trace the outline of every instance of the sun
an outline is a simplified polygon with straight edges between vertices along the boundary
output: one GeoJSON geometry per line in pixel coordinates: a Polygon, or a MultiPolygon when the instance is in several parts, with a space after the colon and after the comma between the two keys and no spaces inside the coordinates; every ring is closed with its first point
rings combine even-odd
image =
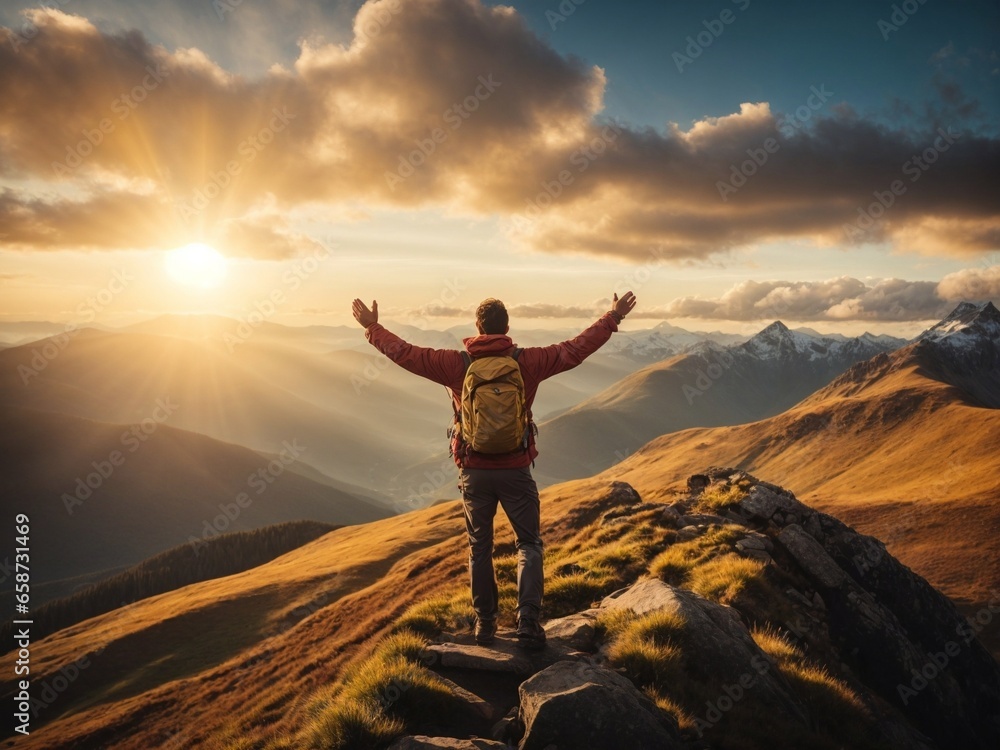
{"type": "Polygon", "coordinates": [[[191,243],[168,252],[165,258],[165,268],[170,277],[181,284],[208,289],[218,287],[224,280],[227,274],[227,259],[212,247],[203,243],[191,243]]]}

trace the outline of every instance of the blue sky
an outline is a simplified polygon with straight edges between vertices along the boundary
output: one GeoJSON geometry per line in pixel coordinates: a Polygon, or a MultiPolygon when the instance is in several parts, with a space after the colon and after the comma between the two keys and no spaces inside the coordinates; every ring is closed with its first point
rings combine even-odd
{"type": "Polygon", "coordinates": [[[527,325],[576,325],[581,305],[599,311],[615,285],[658,260],[640,299],[650,324],[666,319],[693,327],[739,327],[791,315],[815,327],[915,330],[967,295],[1000,296],[1000,206],[994,192],[1000,121],[1000,3],[975,0],[813,3],[748,1],[615,3],[597,0],[512,3],[513,15],[478,0],[381,0],[377,2],[57,0],[47,5],[62,12],[34,16],[36,4],[15,0],[0,7],[0,23],[12,30],[1,76],[0,200],[10,229],[0,236],[0,319],[72,317],[73,305],[58,300],[65,283],[99,288],[115,264],[131,265],[140,280],[105,313],[122,320],[167,312],[211,311],[240,317],[295,260],[325,247],[330,259],[277,316],[288,323],[347,322],[339,298],[382,296],[395,318],[442,326],[464,319],[480,295],[499,294],[515,305],[547,304],[552,313],[527,325]],[[175,215],[271,116],[272,104],[290,102],[299,119],[219,191],[224,194],[193,222],[175,215]],[[109,103],[157,62],[177,72],[141,94],[148,98],[68,175],[51,167],[107,114],[109,103]],[[162,278],[164,257],[187,242],[208,243],[230,260],[226,282],[207,288],[162,278]],[[493,71],[507,84],[474,103],[477,110],[429,156],[411,150],[442,124],[440,112],[476,90],[478,76],[493,71]],[[915,156],[930,148],[935,161],[860,239],[851,227],[915,156]],[[527,228],[516,223],[575,156],[583,168],[527,228]],[[581,162],[579,155],[609,121],[623,128],[601,153],[581,162]],[[389,175],[410,158],[428,163],[396,186],[389,175]],[[739,167],[756,173],[728,196],[719,187],[739,167]],[[461,296],[440,304],[449,272],[465,279],[461,296]],[[766,165],[745,162],[770,137],[777,146],[766,165]],[[358,10],[374,34],[361,45],[352,28],[358,10]],[[777,128],[797,110],[803,127],[787,138],[777,128]],[[940,151],[939,128],[962,134],[956,145],[940,151]],[[85,82],[61,72],[81,61],[89,67],[85,82]]]}
{"type": "Polygon", "coordinates": [[[669,120],[686,123],[702,117],[730,113],[745,101],[769,101],[774,111],[789,112],[801,105],[812,85],[825,84],[842,100],[861,112],[887,117],[896,98],[917,107],[936,98],[935,74],[953,78],[990,113],[994,129],[1000,118],[1000,61],[996,57],[1000,7],[996,2],[954,2],[928,0],[895,31],[879,29],[878,20],[891,20],[893,3],[852,0],[834,3],[798,2],[656,2],[614,3],[587,0],[563,20],[546,15],[557,3],[524,3],[516,5],[538,32],[546,35],[554,47],[565,54],[579,54],[605,67],[609,80],[608,113],[655,127],[669,120]],[[684,53],[689,35],[695,38],[727,8],[735,18],[700,56],[679,71],[673,53],[684,53]],[[936,60],[934,56],[949,47],[955,51],[936,60]]]}

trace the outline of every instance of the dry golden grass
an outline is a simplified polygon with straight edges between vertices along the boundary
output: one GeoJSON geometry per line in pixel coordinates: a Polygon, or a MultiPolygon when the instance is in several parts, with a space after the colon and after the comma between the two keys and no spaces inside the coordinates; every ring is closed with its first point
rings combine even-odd
{"type": "Polygon", "coordinates": [[[819,726],[821,733],[834,740],[840,740],[853,748],[875,747],[868,733],[873,724],[873,718],[858,695],[843,681],[831,676],[827,669],[810,661],[801,650],[783,635],[773,628],[754,628],[750,634],[761,650],[773,658],[779,670],[789,684],[795,697],[803,703],[819,726]]]}
{"type": "Polygon", "coordinates": [[[673,717],[676,722],[681,733],[687,735],[692,734],[696,730],[694,717],[681,706],[677,701],[653,688],[647,687],[643,691],[657,706],[663,712],[673,717]]]}
{"type": "Polygon", "coordinates": [[[732,553],[727,553],[707,561],[691,570],[687,580],[690,590],[707,598],[727,604],[737,597],[746,587],[759,578],[765,567],[761,561],[744,558],[732,553]]]}
{"type": "Polygon", "coordinates": [[[339,684],[330,689],[318,691],[309,708],[310,718],[301,733],[305,746],[325,750],[360,750],[386,743],[404,732],[407,727],[434,715],[441,715],[457,708],[457,700],[448,687],[420,663],[420,653],[427,641],[412,631],[400,630],[379,642],[370,656],[348,670],[339,684]]]}
{"type": "Polygon", "coordinates": [[[675,543],[653,558],[649,565],[650,573],[673,585],[685,585],[695,568],[702,565],[714,557],[729,552],[736,541],[746,535],[743,530],[734,526],[715,526],[700,536],[686,542],[675,543]]]}
{"type": "Polygon", "coordinates": [[[718,484],[708,487],[698,498],[698,504],[712,510],[721,510],[737,504],[747,495],[749,483],[724,485],[718,484]]]}
{"type": "Polygon", "coordinates": [[[475,613],[466,590],[453,587],[448,591],[423,600],[411,606],[403,614],[392,626],[393,632],[406,629],[430,636],[445,630],[456,631],[469,628],[475,622],[475,613]]]}
{"type": "Polygon", "coordinates": [[[613,610],[599,614],[597,631],[600,638],[608,643],[608,658],[614,666],[622,668],[630,679],[642,688],[655,691],[662,696],[675,692],[679,683],[684,681],[682,660],[685,622],[680,616],[662,610],[639,616],[628,610],[613,610]]]}

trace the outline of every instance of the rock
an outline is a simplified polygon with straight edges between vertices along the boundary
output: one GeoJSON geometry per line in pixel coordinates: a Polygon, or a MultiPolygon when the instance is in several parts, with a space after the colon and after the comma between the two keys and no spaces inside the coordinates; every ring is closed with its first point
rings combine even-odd
{"type": "Polygon", "coordinates": [[[491,730],[491,736],[494,740],[506,743],[511,746],[516,746],[520,741],[524,733],[524,726],[520,719],[518,706],[513,706],[506,715],[495,724],[491,730]]]}
{"type": "Polygon", "coordinates": [[[661,522],[670,525],[676,525],[681,514],[672,506],[668,506],[663,509],[661,516],[661,522]]]}
{"type": "Polygon", "coordinates": [[[688,590],[676,588],[657,579],[642,579],[619,596],[606,598],[601,606],[608,609],[629,609],[641,615],[660,610],[676,614],[684,624],[682,639],[685,653],[695,655],[691,662],[695,671],[687,677],[722,692],[726,685],[741,684],[753,698],[754,708],[774,720],[804,728],[807,724],[806,712],[794,696],[791,689],[772,661],[756,644],[734,609],[708,600],[688,590]]]}
{"type": "Polygon", "coordinates": [[[682,515],[676,523],[679,529],[692,525],[710,525],[715,524],[720,525],[733,524],[733,520],[714,514],[703,513],[699,514],[682,515]]]}
{"type": "Polygon", "coordinates": [[[835,588],[844,584],[847,576],[843,571],[824,549],[822,545],[797,525],[792,525],[785,528],[779,533],[777,540],[802,568],[814,581],[827,588],[835,588]]]}
{"type": "Polygon", "coordinates": [[[528,674],[533,671],[531,661],[526,657],[504,652],[494,648],[454,643],[440,643],[427,645],[423,651],[432,660],[443,667],[449,667],[521,674],[528,674]]]}
{"type": "Polygon", "coordinates": [[[456,697],[467,706],[470,712],[490,722],[494,717],[494,710],[492,705],[474,693],[464,688],[447,678],[441,675],[437,675],[437,679],[449,688],[456,697]]]}
{"type": "Polygon", "coordinates": [[[525,734],[520,746],[521,750],[545,750],[550,747],[565,748],[586,748],[590,750],[617,750],[621,748],[682,748],[676,726],[671,724],[668,716],[662,712],[626,678],[614,671],[580,662],[560,662],[538,673],[523,683],[520,688],[520,714],[525,724],[525,734]]]}
{"type": "Polygon", "coordinates": [[[710,483],[710,478],[704,474],[696,474],[689,477],[687,481],[687,486],[690,492],[697,494],[704,490],[710,483]]]}
{"type": "Polygon", "coordinates": [[[620,481],[612,481],[610,490],[608,494],[607,499],[619,506],[623,506],[636,505],[641,503],[641,498],[637,491],[628,483],[620,481]]]}
{"type": "Polygon", "coordinates": [[[769,564],[773,562],[773,560],[770,554],[762,550],[754,549],[746,549],[739,552],[742,557],[753,559],[765,564],[769,564]]]}
{"type": "Polygon", "coordinates": [[[696,526],[687,526],[680,529],[677,533],[677,541],[688,541],[697,537],[703,533],[704,529],[696,526]]]}
{"type": "Polygon", "coordinates": [[[811,608],[814,607],[814,601],[796,589],[794,588],[789,588],[785,590],[786,596],[797,601],[803,605],[811,608]]]}
{"type": "Polygon", "coordinates": [[[509,750],[509,746],[501,742],[477,738],[469,739],[459,739],[447,737],[430,737],[417,735],[401,737],[389,746],[387,750],[509,750]]]}
{"type": "Polygon", "coordinates": [[[813,513],[789,493],[782,490],[776,491],[763,484],[755,484],[749,491],[746,497],[740,500],[739,506],[753,517],[766,521],[771,519],[779,510],[785,513],[795,513],[801,518],[813,513]]]}
{"type": "Polygon", "coordinates": [[[607,609],[630,609],[640,615],[662,609],[673,611],[679,608],[677,592],[680,590],[656,579],[648,578],[639,581],[632,586],[619,590],[606,597],[601,603],[601,607],[607,609]]]}
{"type": "Polygon", "coordinates": [[[768,551],[769,547],[773,549],[773,546],[765,535],[759,534],[755,534],[737,541],[735,546],[738,550],[743,551],[749,549],[764,551],[768,551]]]}
{"type": "Polygon", "coordinates": [[[594,651],[596,644],[596,636],[595,625],[599,609],[590,609],[561,618],[551,620],[544,626],[548,639],[559,639],[581,651],[594,651]]]}

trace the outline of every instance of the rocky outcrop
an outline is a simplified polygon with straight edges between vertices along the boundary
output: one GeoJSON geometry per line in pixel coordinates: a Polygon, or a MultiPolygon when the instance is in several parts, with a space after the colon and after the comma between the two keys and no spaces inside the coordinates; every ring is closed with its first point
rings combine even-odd
{"type": "MultiPolygon", "coordinates": [[[[573,747],[711,748],[731,745],[737,736],[745,747],[774,747],[778,739],[809,747],[831,730],[830,704],[817,704],[802,682],[826,674],[828,690],[849,692],[862,727],[857,747],[909,750],[991,749],[1000,745],[1000,667],[975,637],[977,626],[965,620],[948,599],[892,557],[881,542],[799,502],[792,493],[735,469],[713,468],[688,480],[689,495],[669,504],[645,503],[632,488],[618,481],[591,509],[581,509],[581,520],[609,530],[643,521],[671,529],[673,544],[720,545],[709,555],[734,560],[750,557],[767,582],[764,595],[718,603],[683,587],[646,575],[604,598],[599,605],[546,623],[548,643],[542,652],[523,652],[504,631],[490,648],[475,646],[468,635],[453,635],[426,648],[425,661],[481,721],[479,734],[494,739],[406,737],[392,749],[517,747],[521,750],[573,747]],[[661,612],[667,617],[624,622],[659,622],[677,661],[655,696],[668,710],[662,709],[634,684],[602,634],[617,610],[630,610],[638,619],[661,612]],[[807,661],[789,667],[762,650],[749,628],[766,626],[807,661]],[[773,730],[745,738],[746,723],[762,715],[773,730]],[[793,671],[812,667],[812,678],[793,671]]],[[[571,560],[563,565],[574,574],[585,570],[571,560]]],[[[823,746],[846,746],[843,737],[823,746]]],[[[1000,612],[988,614],[1000,624],[1000,612]]]]}
{"type": "Polygon", "coordinates": [[[660,748],[664,750],[681,747],[676,726],[671,725],[660,710],[626,678],[611,670],[581,662],[560,662],[535,675],[520,686],[521,716],[525,726],[525,734],[519,750],[543,750],[552,747],[588,748],[592,750],[617,750],[621,748],[660,748]]]}
{"type": "Polygon", "coordinates": [[[622,592],[617,592],[603,601],[601,606],[607,609],[629,609],[639,615],[660,611],[676,615],[683,624],[682,642],[684,651],[693,655],[697,665],[697,678],[713,693],[724,695],[726,686],[738,685],[741,696],[745,695],[776,721],[805,728],[807,724],[806,711],[792,695],[791,690],[776,668],[774,662],[755,643],[736,610],[708,600],[692,592],[677,588],[657,579],[644,579],[622,592]]]}
{"type": "Polygon", "coordinates": [[[802,505],[790,492],[733,469],[712,469],[707,474],[714,485],[753,484],[737,506],[751,524],[757,524],[785,555],[785,563],[794,566],[815,588],[825,608],[823,620],[839,653],[871,690],[906,716],[912,724],[945,747],[994,747],[1000,740],[1000,667],[975,637],[974,629],[945,596],[889,554],[879,540],[858,533],[835,518],[802,505]]]}

